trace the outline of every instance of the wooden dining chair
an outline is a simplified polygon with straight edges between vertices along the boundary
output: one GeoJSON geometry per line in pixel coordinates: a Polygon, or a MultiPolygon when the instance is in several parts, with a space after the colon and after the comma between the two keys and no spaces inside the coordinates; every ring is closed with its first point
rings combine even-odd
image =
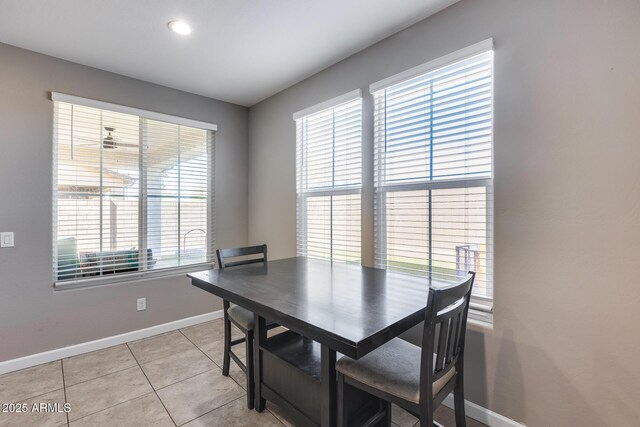
{"type": "Polygon", "coordinates": [[[364,425],[375,425],[382,420],[391,425],[391,404],[395,403],[420,419],[420,427],[432,426],[434,411],[452,390],[454,394],[456,427],[466,426],[464,405],[463,378],[465,334],[470,299],[475,273],[471,272],[461,282],[447,287],[429,290],[421,348],[399,338],[394,339],[358,360],[343,357],[335,364],[338,375],[338,427],[353,426],[352,420],[345,419],[345,399],[349,399],[348,392],[350,387],[358,388],[381,399],[380,409],[364,425]]]}
{"type": "MultiPolygon", "coordinates": [[[[254,406],[254,376],[253,355],[254,313],[242,307],[223,299],[224,321],[224,336],[223,375],[228,377],[230,366],[230,359],[234,360],[246,375],[247,397],[247,407],[252,410],[254,406]],[[233,346],[245,343],[246,355],[246,365],[240,359],[233,351],[233,346]],[[232,340],[231,327],[232,323],[243,332],[244,337],[232,340]]],[[[232,267],[256,263],[267,263],[267,244],[257,246],[223,249],[216,250],[219,267],[222,270],[232,267]],[[230,261],[232,258],[242,258],[236,261],[230,261]]],[[[275,323],[269,322],[266,327],[270,329],[277,327],[275,323]]]]}

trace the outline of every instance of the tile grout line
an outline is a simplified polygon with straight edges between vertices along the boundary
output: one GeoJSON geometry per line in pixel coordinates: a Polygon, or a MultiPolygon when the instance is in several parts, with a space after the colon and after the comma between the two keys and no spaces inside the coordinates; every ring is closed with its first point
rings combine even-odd
{"type": "MultiPolygon", "coordinates": [[[[177,330],[188,340],[206,357],[218,368],[222,370],[224,366],[221,366],[216,362],[205,352],[186,335],[181,331],[183,330],[177,330]]],[[[242,387],[234,378],[229,375],[228,378],[231,378],[235,382],[242,387]]],[[[218,340],[218,341],[214,341],[214,343],[219,341],[223,340],[218,340]]]]}
{"type": "Polygon", "coordinates": [[[283,427],[287,427],[287,424],[278,416],[268,408],[267,408],[265,404],[265,410],[269,412],[275,420],[276,419],[281,425],[282,423],[283,427]]]}
{"type": "MultiPolygon", "coordinates": [[[[187,421],[176,427],[179,427],[203,416],[207,414],[223,407],[237,400],[242,399],[246,399],[246,391],[240,386],[238,384],[232,377],[228,377],[237,384],[244,393],[240,396],[228,402],[214,408],[205,413],[187,421]]],[[[162,390],[173,385],[175,385],[193,378],[202,374],[210,372],[216,369],[222,369],[217,366],[212,369],[208,370],[172,384],[159,389],[157,390],[162,390]]]]}
{"type": "MultiPolygon", "coordinates": [[[[207,357],[220,369],[223,367],[219,365],[210,357],[195,343],[185,334],[183,333],[182,329],[177,330],[180,332],[195,346],[207,357]]],[[[275,419],[281,424],[286,427],[286,424],[277,416],[273,412],[267,408],[265,408],[271,415],[275,419]]],[[[239,386],[244,389],[243,385],[238,382],[235,378],[230,375],[228,376],[239,386]]],[[[216,408],[211,411],[207,412],[208,413],[213,411],[220,408],[216,408]]],[[[235,364],[235,360],[231,359],[230,364],[232,360],[235,364]]],[[[242,370],[241,372],[247,376],[242,370]]],[[[246,379],[244,385],[246,387],[246,379]]],[[[245,390],[245,394],[249,391],[245,390]]],[[[239,398],[233,401],[240,399],[239,398]]],[[[228,404],[222,405],[224,406],[228,404]]]]}
{"type": "MultiPolygon", "coordinates": [[[[196,344],[187,336],[183,333],[181,329],[177,330],[188,340],[206,357],[216,366],[220,369],[222,370],[224,368],[218,364],[210,357],[196,344]]],[[[230,373],[228,377],[232,380],[241,388],[246,392],[247,394],[248,390],[244,390],[244,387],[234,378],[233,378],[230,373]]],[[[231,358],[230,362],[232,361],[235,363],[231,358]]],[[[245,387],[246,385],[246,380],[245,382],[245,387]]]]}
{"type": "MultiPolygon", "coordinates": [[[[219,370],[223,368],[220,366],[210,357],[196,344],[185,334],[182,331],[182,329],[178,329],[179,332],[197,348],[213,363],[218,367],[219,370]]],[[[271,415],[274,419],[285,427],[287,426],[282,420],[271,411],[267,408],[265,408],[271,415]]],[[[200,417],[194,418],[194,420],[209,413],[221,408],[241,398],[246,398],[246,396],[242,396],[226,404],[212,410],[200,416],[200,417]]],[[[229,378],[235,382],[240,388],[244,389],[242,385],[233,377],[230,374],[228,378],[229,378]]],[[[232,358],[229,362],[233,361],[235,364],[235,362],[232,358]]],[[[245,390],[245,395],[249,391],[245,390]]],[[[194,421],[191,420],[187,422],[194,421]]],[[[246,387],[246,380],[245,385],[246,387]]]]}
{"type": "MultiPolygon", "coordinates": [[[[231,373],[229,376],[229,378],[232,380],[242,389],[245,391],[245,394],[249,392],[248,391],[244,389],[243,385],[240,384],[235,378],[231,377],[231,373]]],[[[245,387],[246,385],[246,380],[244,385],[245,387]]]]}
{"type": "MultiPolygon", "coordinates": [[[[15,399],[20,403],[26,403],[32,400],[48,394],[56,392],[62,390],[63,392],[65,403],[67,402],[66,395],[65,385],[64,380],[64,372],[62,368],[62,359],[58,359],[58,360],[47,363],[61,362],[62,383],[62,387],[51,390],[46,391],[41,393],[20,399],[15,399]]],[[[67,421],[66,426],[69,423],[68,418],[68,412],[66,415],[67,421]]],[[[40,364],[35,366],[41,366],[40,364]]],[[[46,364],[41,364],[44,365],[46,364]]],[[[30,368],[25,368],[28,369],[30,368]]]]}
{"type": "MultiPolygon", "coordinates": [[[[143,394],[121,402],[111,405],[94,412],[85,415],[72,421],[75,422],[86,417],[97,414],[104,411],[111,409],[120,405],[142,397],[152,393],[153,392],[149,392],[143,394]]],[[[85,383],[94,379],[102,378],[108,375],[125,371],[132,368],[139,367],[144,376],[144,372],[142,369],[135,358],[135,357],[126,343],[123,344],[117,344],[120,345],[126,345],[128,350],[133,357],[136,364],[123,369],[88,380],[75,384],[69,387],[73,387],[78,384],[85,383]]],[[[153,391],[153,385],[152,387],[148,379],[145,374],[145,376],[153,391]]],[[[69,423],[70,426],[71,419],[69,423]]]]}
{"type": "MultiPolygon", "coordinates": [[[[111,349],[122,346],[126,347],[133,359],[133,363],[130,365],[93,377],[71,384],[68,387],[70,388],[75,386],[81,384],[100,378],[102,378],[108,375],[113,374],[135,367],[139,365],[136,359],[131,350],[128,346],[129,342],[125,343],[117,344],[116,345],[74,356],[66,358],[58,359],[62,361],[66,359],[70,360],[78,358],[95,353],[111,349]]],[[[132,342],[136,342],[163,335],[165,335],[165,333],[149,337],[140,340],[130,341],[132,342]]],[[[162,358],[154,359],[147,363],[165,358],[163,356],[162,358]]]]}
{"type": "Polygon", "coordinates": [[[106,407],[95,412],[94,412],[84,415],[81,417],[73,420],[73,422],[77,422],[78,421],[86,418],[114,408],[121,405],[125,404],[148,395],[152,394],[154,392],[149,392],[143,394],[124,401],[106,407]]]}
{"type": "MultiPolygon", "coordinates": [[[[180,380],[174,383],[159,388],[156,390],[161,390],[168,387],[179,383],[195,377],[202,374],[213,370],[218,369],[222,370],[222,367],[220,366],[210,357],[196,344],[185,334],[183,333],[182,329],[176,330],[185,338],[201,353],[209,360],[214,364],[214,368],[205,370],[205,371],[196,374],[180,380]]],[[[234,382],[239,385],[233,378],[229,376],[234,382]]],[[[155,359],[160,360],[165,358],[155,359]]],[[[152,388],[156,389],[155,388],[152,384],[152,388]]],[[[171,357],[171,355],[165,357],[171,357]]],[[[200,326],[199,324],[195,326],[200,326]]]]}
{"type": "MultiPolygon", "coordinates": [[[[195,343],[185,334],[183,332],[181,328],[177,330],[184,335],[187,340],[188,340],[216,365],[220,370],[223,367],[218,364],[210,357],[195,343]]],[[[271,415],[274,419],[285,427],[287,426],[279,417],[268,408],[265,408],[271,415]]],[[[243,385],[238,382],[235,378],[230,375],[228,376],[239,386],[244,389],[243,385]]],[[[230,359],[230,364],[231,362],[235,363],[236,360],[230,359]]],[[[216,408],[211,411],[207,412],[208,413],[220,408],[216,408]]],[[[246,386],[246,377],[245,382],[244,386],[246,386]]],[[[245,376],[247,375],[241,370],[245,376]]],[[[245,394],[249,391],[245,390],[245,394]]],[[[233,329],[233,324],[232,327],[233,329]]],[[[218,341],[213,341],[216,342],[218,341]]],[[[224,406],[227,404],[223,405],[224,406]]]]}
{"type": "Polygon", "coordinates": [[[138,366],[141,372],[142,372],[156,396],[165,410],[167,414],[170,418],[175,427],[177,424],[170,413],[166,407],[164,403],[151,383],[146,374],[142,368],[135,355],[131,349],[128,343],[125,343],[127,346],[138,366]]]}
{"type": "Polygon", "coordinates": [[[183,332],[181,329],[178,329],[178,333],[179,332],[193,345],[218,368],[222,369],[222,367],[221,367],[210,357],[196,344],[185,334],[183,332]]]}
{"type": "Polygon", "coordinates": [[[245,398],[245,396],[240,396],[222,405],[208,411],[207,412],[196,417],[188,420],[183,423],[179,426],[177,427],[180,427],[191,422],[207,415],[224,407],[231,404],[237,400],[245,398]]]}
{"type": "Polygon", "coordinates": [[[180,383],[194,378],[200,375],[213,371],[220,368],[216,366],[214,368],[208,369],[204,371],[190,376],[175,382],[156,389],[152,386],[156,391],[160,391],[180,383]]]}
{"type": "MultiPolygon", "coordinates": [[[[26,401],[35,398],[57,391],[62,390],[64,395],[65,403],[68,403],[67,398],[67,388],[69,388],[113,374],[121,372],[135,367],[139,367],[152,389],[152,391],[125,401],[103,408],[98,411],[87,414],[77,419],[73,419],[74,422],[87,417],[112,408],[139,398],[153,392],[159,400],[175,426],[176,423],[157,393],[130,347],[128,343],[142,341],[168,334],[176,331],[169,331],[164,333],[145,338],[111,346],[104,349],[96,350],[67,358],[63,358],[36,366],[42,366],[58,362],[60,363],[62,378],[62,387],[47,391],[34,395],[22,398],[20,401],[26,401]],[[72,384],[67,387],[64,375],[64,359],[72,359],[109,349],[117,347],[122,345],[125,346],[133,358],[135,364],[85,380],[72,384]]],[[[218,364],[214,361],[198,346],[194,343],[179,329],[180,334],[184,336],[192,345],[213,363],[214,367],[202,372],[174,383],[170,384],[158,389],[161,390],[165,388],[204,373],[217,369],[221,369],[218,364]]],[[[35,366],[15,371],[7,374],[11,375],[34,368],[35,366]]],[[[66,425],[69,426],[71,421],[69,417],[69,413],[66,413],[66,425]]],[[[171,356],[172,355],[150,360],[148,363],[154,362],[171,356]]],[[[239,385],[236,380],[230,377],[235,383],[239,385]]]]}
{"type": "MultiPolygon", "coordinates": [[[[203,417],[211,413],[221,409],[241,399],[245,399],[247,397],[243,396],[234,399],[216,408],[212,409],[209,411],[195,418],[189,420],[179,426],[178,427],[182,426],[193,421],[203,417]]],[[[267,410],[272,417],[278,422],[284,426],[286,427],[286,425],[274,414],[271,411],[267,410]]]]}
{"type": "MultiPolygon", "coordinates": [[[[214,367],[195,374],[182,379],[173,383],[165,385],[156,389],[147,378],[153,389],[156,391],[162,390],[168,387],[175,385],[179,383],[193,378],[199,375],[212,371],[216,369],[223,369],[214,361],[202,350],[185,335],[183,334],[181,330],[171,331],[172,332],[179,332],[201,353],[209,360],[213,363],[214,367]]],[[[151,360],[142,364],[146,365],[151,363],[171,357],[172,357],[176,354],[171,354],[171,355],[151,360]]],[[[136,358],[133,354],[135,360],[138,364],[146,378],[146,375],[141,365],[136,358]]],[[[132,354],[134,352],[129,348],[132,354]]],[[[154,337],[144,338],[147,339],[154,337]]],[[[190,352],[191,350],[185,350],[190,352]]]]}
{"type": "MultiPolygon", "coordinates": [[[[134,357],[135,361],[140,365],[144,364],[144,365],[155,362],[174,356],[177,353],[173,353],[161,357],[157,357],[143,362],[139,362],[133,351],[129,345],[129,344],[134,343],[145,340],[149,340],[158,337],[162,335],[167,335],[171,333],[175,333],[179,332],[184,337],[195,347],[199,350],[198,346],[192,342],[178,330],[176,330],[168,333],[145,338],[144,340],[133,341],[125,343],[134,357]]],[[[189,351],[193,349],[191,349],[183,351],[189,351]]]]}
{"type": "MultiPolygon", "coordinates": [[[[7,376],[8,377],[31,369],[67,359],[69,360],[83,357],[95,353],[121,346],[128,346],[128,344],[140,342],[166,335],[168,335],[174,332],[181,331],[181,329],[172,330],[147,337],[125,342],[126,343],[117,344],[107,347],[71,356],[53,360],[35,365],[26,367],[16,370],[0,374],[0,378],[7,376]]],[[[200,326],[201,324],[195,324],[182,329],[186,329],[195,326],[200,326]]],[[[73,386],[90,380],[85,380],[70,386],[73,386]]],[[[214,322],[220,319],[215,319],[204,323],[214,322]]],[[[161,359],[169,356],[165,356],[158,359],[154,359],[149,362],[161,359]]],[[[192,344],[199,348],[193,341],[192,344]]],[[[112,372],[114,373],[127,368],[112,372]]],[[[28,398],[35,397],[37,396],[31,396],[28,398]]],[[[135,366],[134,364],[128,368],[135,366]]],[[[49,391],[55,391],[59,389],[49,391]]]]}
{"type": "MultiPolygon", "coordinates": [[[[224,368],[221,366],[210,357],[202,349],[185,334],[184,335],[183,329],[187,329],[185,328],[177,330],[197,348],[217,366],[221,369],[224,368]]],[[[223,338],[219,340],[213,341],[213,343],[222,342],[224,346],[224,336],[223,338]]],[[[232,328],[234,327],[232,324],[232,328]]],[[[201,325],[196,325],[199,326],[201,325]]]]}
{"type": "MultiPolygon", "coordinates": [[[[28,397],[22,400],[26,400],[41,396],[58,390],[62,390],[65,398],[65,403],[67,403],[67,398],[66,389],[97,379],[113,374],[121,372],[135,367],[139,367],[152,389],[152,391],[119,403],[103,408],[98,411],[87,414],[77,419],[73,419],[74,422],[121,405],[150,394],[154,393],[171,419],[173,424],[177,426],[177,424],[158,395],[157,391],[179,383],[215,369],[223,369],[218,364],[187,336],[182,331],[184,328],[176,330],[182,335],[209,360],[213,363],[214,367],[212,368],[176,382],[156,389],[151,383],[140,363],[129,345],[129,343],[147,340],[158,336],[170,334],[172,331],[145,338],[140,340],[136,340],[89,352],[85,354],[75,356],[65,359],[71,359],[94,353],[122,345],[126,346],[136,364],[120,369],[67,386],[64,376],[64,357],[48,363],[60,362],[62,377],[62,387],[54,390],[50,390],[37,395],[28,397]]],[[[243,395],[205,413],[193,419],[195,419],[221,408],[235,401],[247,397],[243,395]]],[[[230,375],[229,378],[241,388],[246,393],[247,392],[239,382],[230,375]]],[[[281,424],[285,425],[271,410],[267,411],[281,424]]],[[[171,355],[151,360],[145,363],[150,363],[173,356],[171,355]]],[[[68,413],[66,413],[67,420],[66,425],[69,426],[71,421],[68,413]]],[[[31,368],[26,368],[16,372],[24,371],[31,368]]]]}
{"type": "MultiPolygon", "coordinates": [[[[60,359],[60,363],[61,367],[62,375],[63,391],[65,403],[68,403],[66,391],[66,385],[64,371],[64,359],[60,359]]],[[[66,417],[67,421],[67,425],[68,427],[70,423],[69,416],[69,412],[65,412],[66,417]]]]}
{"type": "MultiPolygon", "coordinates": [[[[93,353],[122,345],[127,347],[133,359],[134,364],[97,376],[72,384],[68,386],[70,388],[75,386],[81,384],[113,374],[118,373],[131,368],[138,367],[142,368],[140,363],[137,359],[128,345],[129,342],[88,353],[87,354],[93,353]]],[[[217,363],[210,358],[194,343],[190,341],[188,337],[184,336],[195,346],[193,347],[205,355],[215,366],[215,367],[189,377],[171,384],[158,388],[159,390],[187,379],[193,378],[193,377],[216,368],[222,369],[217,363]]],[[[141,364],[147,364],[152,363],[174,356],[172,353],[171,355],[155,358],[141,364]]],[[[143,339],[145,340],[166,334],[161,334],[143,339]]],[[[74,356],[75,357],[79,357],[84,355],[74,356]]],[[[135,342],[142,340],[130,341],[135,342]]],[[[191,350],[185,350],[190,352],[191,350]]],[[[63,358],[58,360],[64,360],[63,358]]],[[[37,397],[36,395],[31,397],[37,397]]]]}
{"type": "MultiPolygon", "coordinates": [[[[18,399],[15,399],[21,402],[25,402],[31,399],[42,396],[49,393],[64,389],[64,376],[62,386],[62,387],[57,388],[49,390],[39,393],[35,395],[32,395],[18,399]]],[[[0,376],[1,379],[5,375],[11,375],[17,372],[23,371],[37,367],[57,362],[62,361],[62,359],[58,359],[53,361],[27,368],[1,375],[0,376]]]]}
{"type": "Polygon", "coordinates": [[[61,390],[63,390],[64,386],[59,388],[58,388],[41,393],[31,396],[25,398],[17,399],[18,403],[25,403],[30,400],[36,398],[43,396],[47,394],[55,392],[61,390]]]}
{"type": "Polygon", "coordinates": [[[136,364],[132,364],[132,365],[119,369],[88,379],[75,383],[69,385],[68,388],[71,388],[76,386],[77,385],[83,384],[87,382],[92,381],[96,379],[102,378],[109,375],[122,372],[123,371],[133,368],[137,366],[136,364]]]}

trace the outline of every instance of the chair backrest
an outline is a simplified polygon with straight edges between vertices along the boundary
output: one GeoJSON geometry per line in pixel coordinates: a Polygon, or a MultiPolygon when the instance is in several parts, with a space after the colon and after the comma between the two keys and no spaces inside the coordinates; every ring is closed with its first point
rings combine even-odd
{"type": "Polygon", "coordinates": [[[236,266],[257,263],[267,263],[267,245],[265,244],[254,246],[237,248],[219,249],[216,251],[219,267],[221,269],[236,266]],[[237,258],[240,257],[244,257],[243,259],[235,261],[229,261],[230,258],[237,258]],[[252,255],[261,255],[260,257],[246,258],[252,255]]]}
{"type": "Polygon", "coordinates": [[[426,316],[423,333],[421,363],[421,382],[420,387],[421,397],[432,399],[432,384],[455,368],[461,375],[465,341],[465,334],[468,312],[475,273],[470,271],[461,281],[450,286],[430,289],[427,303],[426,316]]]}

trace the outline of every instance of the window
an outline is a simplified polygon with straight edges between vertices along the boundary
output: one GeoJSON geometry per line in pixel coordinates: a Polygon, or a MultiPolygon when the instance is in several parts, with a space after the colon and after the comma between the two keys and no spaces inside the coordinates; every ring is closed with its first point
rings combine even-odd
{"type": "Polygon", "coordinates": [[[398,269],[447,280],[462,276],[468,271],[475,271],[474,304],[479,308],[490,308],[492,296],[492,196],[493,192],[492,145],[492,103],[493,53],[491,43],[485,42],[409,72],[372,85],[375,107],[375,171],[375,259],[377,267],[398,269]]]}
{"type": "Polygon", "coordinates": [[[55,285],[86,284],[128,279],[154,271],[169,271],[174,268],[212,263],[214,253],[213,178],[215,125],[207,124],[54,93],[53,210],[53,264],[55,285]]]}
{"type": "Polygon", "coordinates": [[[360,231],[361,147],[361,96],[359,90],[294,115],[297,129],[297,251],[298,255],[337,261],[360,263],[360,231]]]}

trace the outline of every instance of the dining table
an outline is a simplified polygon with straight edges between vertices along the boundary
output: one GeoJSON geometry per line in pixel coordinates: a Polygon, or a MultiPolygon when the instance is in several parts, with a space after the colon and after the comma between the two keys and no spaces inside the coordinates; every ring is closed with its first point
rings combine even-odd
{"type": "MultiPolygon", "coordinates": [[[[420,323],[424,320],[429,287],[447,284],[429,277],[392,270],[304,257],[293,257],[231,268],[206,270],[188,274],[192,285],[254,312],[254,346],[255,409],[260,412],[264,410],[266,401],[271,401],[292,415],[298,425],[323,426],[336,426],[338,403],[335,360],[342,356],[359,359],[420,323]],[[275,322],[284,328],[284,332],[269,337],[267,333],[268,322],[275,322]]],[[[379,402],[368,395],[359,395],[354,389],[344,410],[350,412],[352,418],[366,418],[368,411],[375,411],[379,402]]],[[[389,425],[390,420],[382,420],[382,425],[389,425]]]]}

